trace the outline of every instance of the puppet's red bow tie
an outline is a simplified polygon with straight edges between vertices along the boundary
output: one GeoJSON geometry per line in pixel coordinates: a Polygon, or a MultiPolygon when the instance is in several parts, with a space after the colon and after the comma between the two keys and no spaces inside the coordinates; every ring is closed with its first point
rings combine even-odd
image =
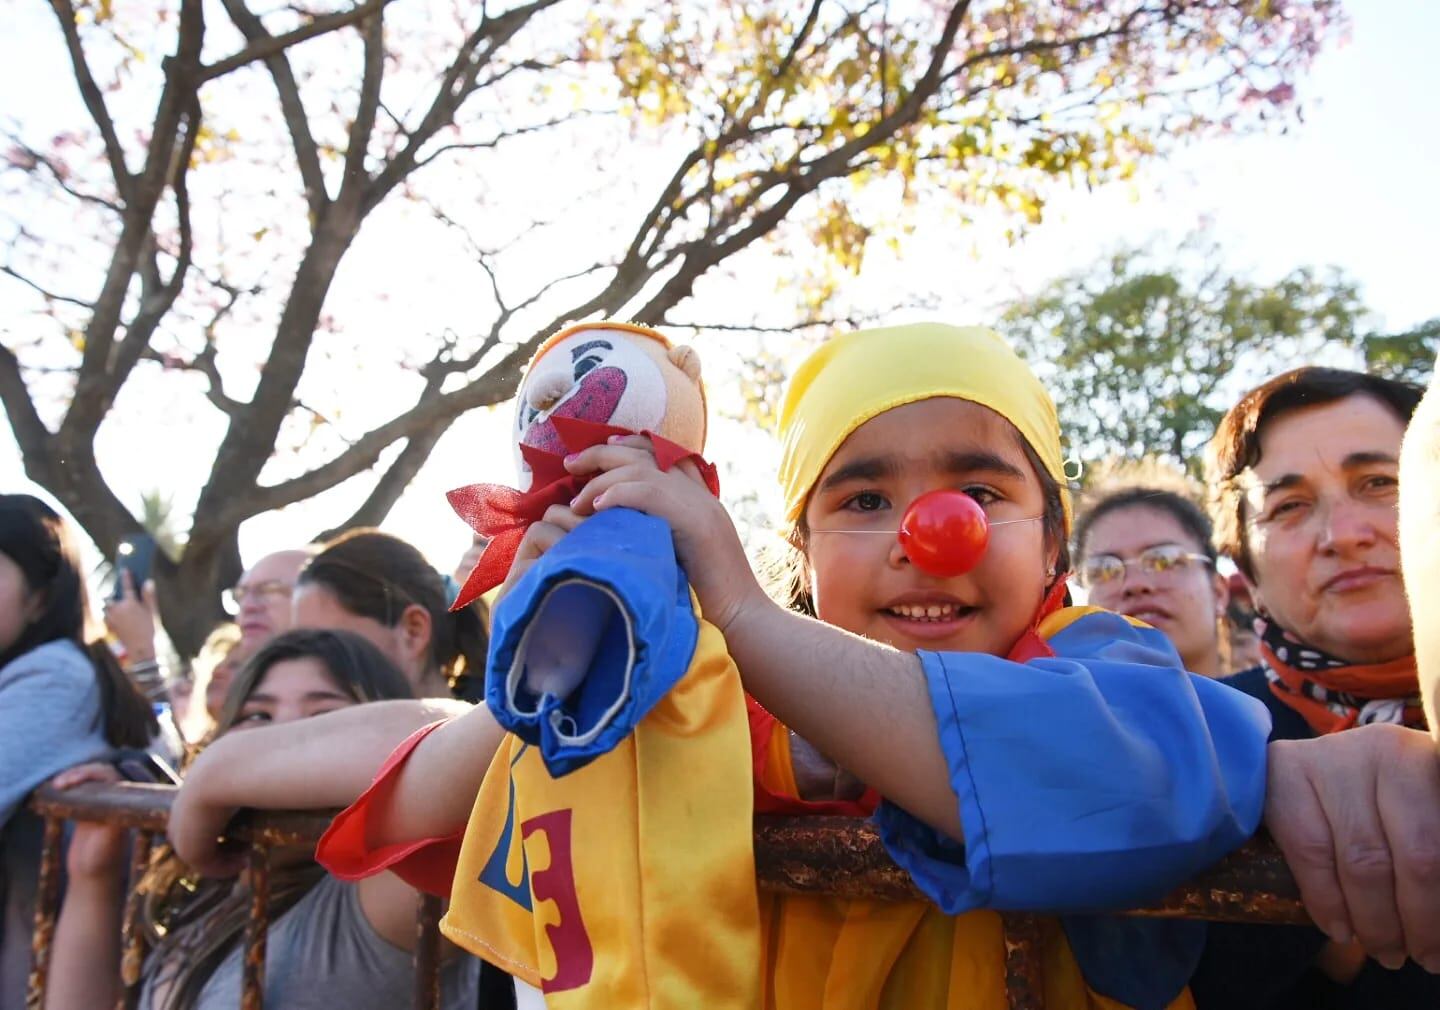
{"type": "MultiPolygon", "coordinates": [[[[499,484],[474,484],[450,491],[446,496],[457,514],[478,533],[490,539],[473,571],[469,575],[451,609],[462,609],[505,579],[526,530],[553,504],[568,504],[593,475],[575,476],[564,468],[565,455],[521,444],[521,452],[533,475],[531,490],[524,492],[499,484]]],[[[612,436],[637,434],[630,429],[555,415],[551,420],[568,455],[605,442],[612,436]]],[[[718,475],[714,466],[686,448],[647,431],[639,433],[651,439],[658,467],[666,471],[686,459],[694,460],[712,494],[719,495],[718,475]]]]}

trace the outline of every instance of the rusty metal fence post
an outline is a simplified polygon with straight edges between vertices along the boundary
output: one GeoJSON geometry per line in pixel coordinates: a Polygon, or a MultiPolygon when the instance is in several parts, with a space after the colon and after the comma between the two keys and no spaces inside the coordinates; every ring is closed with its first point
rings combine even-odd
{"type": "Polygon", "coordinates": [[[27,1010],[42,1010],[59,901],[61,846],[63,819],[55,816],[45,816],[41,861],[37,890],[35,924],[32,939],[32,967],[28,981],[27,1010]]]}
{"type": "Polygon", "coordinates": [[[1002,918],[1005,953],[1005,981],[1008,1010],[1044,1010],[1043,975],[1041,961],[1041,927],[1039,918],[1029,913],[1003,913],[1002,918]]]}
{"type": "MultiPolygon", "coordinates": [[[[770,891],[885,900],[924,900],[911,879],[889,857],[873,827],[863,820],[837,817],[766,817],[755,819],[755,859],[759,887],[770,891]]],[[[148,864],[152,833],[164,833],[174,788],[122,784],[82,786],[65,793],[42,788],[32,799],[30,807],[45,819],[27,1009],[42,1010],[58,907],[64,820],[99,820],[138,831],[131,859],[132,882],[138,882],[148,864]]],[[[1272,842],[1257,838],[1155,905],[1123,914],[1277,924],[1309,923],[1292,876],[1272,842]]],[[[327,812],[248,813],[227,828],[227,838],[249,844],[250,919],[245,933],[243,1010],[258,1010],[262,1007],[271,846],[315,843],[331,819],[327,812]]],[[[1010,1010],[1043,1010],[1043,977],[1039,967],[1043,920],[1034,914],[1003,914],[1007,999],[1010,1010]]],[[[431,1010],[439,1006],[439,899],[427,897],[418,907],[414,1007],[431,1010]]],[[[122,931],[122,980],[125,986],[119,1007],[133,1007],[138,996],[145,950],[140,899],[133,889],[127,896],[122,931]]]]}
{"type": "Polygon", "coordinates": [[[443,901],[434,895],[424,895],[418,907],[416,929],[414,1006],[416,1010],[438,1010],[440,1003],[439,965],[440,961],[440,939],[439,924],[443,901]]]}
{"type": "Polygon", "coordinates": [[[270,884],[270,868],[268,847],[260,841],[252,841],[249,852],[248,871],[248,882],[250,894],[250,911],[245,931],[241,1009],[246,1010],[262,1010],[265,978],[265,964],[270,884]]]}
{"type": "Polygon", "coordinates": [[[135,834],[132,845],[130,875],[122,922],[122,950],[121,973],[122,992],[116,1010],[136,1010],[142,987],[141,973],[146,952],[145,934],[140,922],[142,907],[141,895],[138,886],[148,868],[152,843],[152,833],[140,829],[135,834]]]}

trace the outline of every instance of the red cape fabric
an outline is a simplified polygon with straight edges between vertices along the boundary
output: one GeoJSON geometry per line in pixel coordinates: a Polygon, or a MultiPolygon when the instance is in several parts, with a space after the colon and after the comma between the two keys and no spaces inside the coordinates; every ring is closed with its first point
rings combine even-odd
{"type": "MultiPolygon", "coordinates": [[[[552,504],[568,504],[592,477],[569,474],[564,465],[565,456],[521,444],[520,450],[533,475],[531,490],[526,492],[496,484],[472,484],[446,493],[453,510],[477,532],[490,540],[450,609],[459,610],[504,581],[526,531],[533,522],[540,520],[552,504]]],[[[555,415],[551,420],[569,455],[606,442],[610,437],[640,434],[651,439],[658,467],[665,472],[687,458],[694,461],[712,494],[719,496],[718,474],[714,466],[695,453],[650,431],[636,432],[626,428],[555,415]]]]}
{"type": "Polygon", "coordinates": [[[318,842],[315,859],[328,871],[340,880],[356,881],[388,869],[394,870],[405,882],[428,894],[449,898],[464,834],[463,827],[444,837],[417,839],[408,842],[372,848],[366,843],[367,821],[372,807],[383,799],[393,788],[402,768],[415,748],[432,732],[449,720],[442,720],[418,729],[394,750],[377,773],[370,787],[348,807],[336,816],[318,842]]]}

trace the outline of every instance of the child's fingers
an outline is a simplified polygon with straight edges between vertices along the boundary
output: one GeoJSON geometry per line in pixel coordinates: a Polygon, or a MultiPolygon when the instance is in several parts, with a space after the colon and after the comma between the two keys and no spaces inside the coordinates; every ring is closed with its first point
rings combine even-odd
{"type": "Polygon", "coordinates": [[[157,592],[155,583],[153,579],[147,579],[142,588],[142,599],[148,609],[153,613],[158,611],[157,592]]]}
{"type": "Polygon", "coordinates": [[[624,447],[640,449],[653,454],[654,448],[651,439],[642,435],[627,435],[625,436],[613,436],[607,440],[607,444],[618,445],[624,447]]]}
{"type": "Polygon", "coordinates": [[[614,469],[606,470],[590,480],[586,484],[570,503],[570,507],[577,515],[586,516],[594,514],[594,502],[603,493],[620,482],[653,479],[660,476],[660,472],[654,467],[653,460],[647,457],[648,462],[633,462],[614,469]]]}
{"type": "Polygon", "coordinates": [[[541,556],[558,542],[569,531],[559,525],[549,522],[547,512],[547,521],[534,522],[527,530],[517,550],[515,561],[531,561],[541,556]]]}
{"type": "MultiPolygon", "coordinates": [[[[565,458],[564,465],[571,474],[581,475],[609,471],[637,462],[648,461],[653,465],[653,453],[649,450],[649,441],[641,438],[637,444],[616,443],[593,446],[565,458]]],[[[636,437],[626,437],[628,442],[636,437]]]]}
{"type": "Polygon", "coordinates": [[[567,505],[551,505],[541,518],[543,522],[556,527],[566,532],[573,531],[585,517],[578,514],[567,505]]]}
{"type": "Polygon", "coordinates": [[[673,506],[674,498],[666,489],[649,480],[625,479],[621,478],[604,490],[596,499],[593,506],[598,511],[621,507],[630,508],[658,518],[667,519],[673,526],[680,517],[673,506]]]}
{"type": "Polygon", "coordinates": [[[542,520],[530,525],[516,550],[515,556],[495,598],[495,602],[505,597],[533,563],[563,538],[581,520],[566,507],[557,505],[549,507],[542,520]]]}
{"type": "Polygon", "coordinates": [[[50,783],[56,788],[66,790],[87,782],[104,782],[111,783],[119,781],[120,776],[113,766],[99,762],[92,762],[70,768],[54,776],[50,783]]]}
{"type": "Polygon", "coordinates": [[[121,585],[121,599],[127,601],[135,599],[137,595],[132,575],[129,570],[122,569],[120,573],[121,585]]]}

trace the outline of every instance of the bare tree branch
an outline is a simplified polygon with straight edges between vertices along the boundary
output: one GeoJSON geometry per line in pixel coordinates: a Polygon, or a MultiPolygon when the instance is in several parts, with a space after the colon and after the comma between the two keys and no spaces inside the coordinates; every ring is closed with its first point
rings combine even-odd
{"type": "Polygon", "coordinates": [[[327,540],[348,529],[379,526],[425,463],[447,428],[439,425],[433,425],[409,437],[404,448],[377,481],[371,492],[351,516],[339,525],[318,535],[316,541],[327,540]]]}
{"type": "Polygon", "coordinates": [[[47,429],[31,401],[18,360],[9,348],[0,343],[0,403],[3,403],[23,459],[27,475],[56,495],[104,553],[112,554],[121,538],[140,529],[138,524],[106,484],[91,454],[66,455],[57,445],[57,437],[47,429]]]}
{"type": "MultiPolygon", "coordinates": [[[[912,90],[891,112],[882,115],[869,131],[852,138],[823,155],[794,165],[787,171],[780,197],[753,217],[746,226],[718,240],[711,236],[685,244],[680,268],[637,313],[639,318],[658,318],[691,293],[696,280],[718,262],[742,250],[777,226],[797,203],[825,181],[845,174],[848,163],[917,119],[926,104],[937,92],[945,79],[945,66],[970,3],[965,0],[952,6],[938,40],[933,44],[930,62],[912,90]]],[[[769,188],[754,193],[747,202],[751,206],[758,206],[769,188]]]]}
{"type": "Polygon", "coordinates": [[[446,144],[436,149],[415,164],[414,171],[425,167],[442,155],[449,152],[458,151],[494,149],[507,140],[559,126],[580,119],[596,115],[612,115],[607,111],[582,109],[548,121],[508,130],[482,141],[446,144]]]}
{"type": "Polygon", "coordinates": [[[7,265],[0,265],[0,272],[14,278],[37,292],[48,300],[74,305],[86,309],[93,309],[93,303],[74,296],[64,295],[52,291],[44,287],[34,280],[23,275],[7,265]]]}
{"type": "Polygon", "coordinates": [[[372,182],[364,202],[366,212],[381,201],[389,192],[413,171],[421,148],[433,138],[438,131],[453,120],[456,110],[476,89],[479,75],[500,48],[508,42],[535,16],[562,0],[534,0],[511,9],[497,17],[482,16],[479,26],[468,36],[442,77],[429,107],[418,125],[411,131],[406,143],[372,182]]]}
{"type": "Polygon", "coordinates": [[[313,496],[372,467],[386,448],[401,438],[414,438],[431,427],[442,430],[459,415],[471,409],[504,401],[513,391],[504,381],[498,381],[493,370],[474,382],[450,393],[423,396],[413,407],[363,435],[330,460],[301,475],[274,485],[256,487],[252,493],[225,502],[212,524],[217,528],[228,528],[262,512],[286,506],[313,496]]]}
{"type": "Polygon", "coordinates": [[[537,288],[534,292],[512,307],[511,314],[517,313],[533,305],[557,286],[565,283],[583,278],[591,274],[614,268],[613,264],[605,262],[600,262],[554,278],[537,288]]]}
{"type": "Polygon", "coordinates": [[[51,0],[51,5],[66,43],[76,81],[83,101],[101,136],[117,192],[122,200],[128,200],[132,179],[116,129],[102,92],[91,73],[79,36],[74,5],[68,0],[51,0]]]}
{"type": "Polygon", "coordinates": [[[344,173],[338,199],[348,201],[359,200],[369,180],[365,165],[370,139],[375,126],[384,71],[383,14],[376,13],[367,19],[363,27],[364,45],[364,64],[357,107],[348,134],[344,173]]]}
{"type": "MultiPolygon", "coordinates": [[[[542,327],[533,338],[515,346],[481,378],[448,394],[426,397],[421,403],[366,434],[333,459],[296,478],[263,488],[227,503],[228,513],[216,525],[242,521],[250,515],[303,499],[372,467],[385,447],[430,425],[446,424],[466,409],[497,402],[509,394],[532,345],[566,319],[582,318],[596,311],[616,311],[638,292],[652,275],[656,264],[633,255],[618,266],[609,284],[594,296],[562,313],[551,326],[542,327]]],[[[696,278],[715,263],[768,233],[799,201],[865,151],[914,120],[941,84],[944,67],[968,5],[961,3],[952,8],[930,63],[916,88],[865,135],[850,140],[826,154],[792,168],[778,195],[745,226],[716,242],[711,235],[665,253],[661,263],[680,258],[682,267],[640,311],[640,318],[657,318],[689,293],[696,278]]],[[[446,78],[452,84],[445,94],[462,94],[478,63],[488,58],[488,51],[457,59],[446,78]]],[[[689,156],[666,188],[672,195],[656,200],[646,221],[657,221],[677,194],[687,173],[703,157],[703,148],[689,156]]],[[[412,144],[399,154],[373,183],[376,188],[404,176],[398,173],[418,145],[412,144]]],[[[759,206],[773,186],[760,189],[751,197],[751,206],[759,206]]],[[[641,231],[631,249],[637,253],[646,237],[641,231]]],[[[443,107],[443,93],[431,109],[443,107]]],[[[415,131],[415,142],[423,142],[420,130],[415,131]]],[[[478,47],[480,41],[474,36],[468,41],[478,47]]]]}
{"type": "Polygon", "coordinates": [[[52,459],[51,447],[53,436],[41,419],[27,389],[18,358],[6,345],[0,343],[0,400],[4,405],[28,472],[42,483],[46,483],[36,471],[40,468],[49,466],[52,459]]]}
{"type": "MultiPolygon", "coordinates": [[[[151,234],[155,210],[167,187],[173,183],[178,170],[189,166],[175,162],[177,143],[190,145],[199,126],[199,106],[194,77],[204,36],[202,0],[181,0],[176,53],[164,60],[165,82],[158,102],[144,168],[126,182],[128,191],[121,230],[88,326],[75,395],[57,434],[65,453],[93,453],[93,436],[118,391],[112,356],[127,294],[151,234]],[[188,123],[191,140],[183,141],[180,135],[188,123]]],[[[125,359],[133,366],[141,348],[131,344],[125,359]]]]}
{"type": "Polygon", "coordinates": [[[123,208],[117,203],[105,197],[79,190],[71,185],[65,172],[47,155],[34,149],[13,134],[7,134],[7,140],[37,164],[44,167],[51,176],[54,183],[66,194],[79,201],[101,207],[116,214],[123,213],[123,208]]]}
{"type": "Polygon", "coordinates": [[[816,24],[824,0],[812,0],[811,6],[803,23],[792,39],[790,47],[772,72],[771,77],[777,81],[785,75],[793,65],[805,41],[816,24]]]}
{"type": "Polygon", "coordinates": [[[382,9],[395,0],[370,0],[348,11],[315,17],[307,24],[281,35],[269,35],[251,42],[245,49],[204,67],[199,75],[202,83],[210,81],[252,62],[269,59],[300,43],[355,23],[382,9]]]}
{"type": "MultiPolygon", "coordinates": [[[[493,19],[485,19],[460,47],[423,119],[406,144],[357,197],[328,203],[300,264],[254,395],[241,415],[232,418],[197,504],[191,542],[208,548],[227,535],[228,523],[240,521],[285,496],[257,486],[257,480],[291,404],[313,340],[314,326],[340,262],[355,237],[362,221],[413,169],[419,148],[452,120],[460,104],[474,91],[476,78],[498,49],[522,28],[531,16],[561,0],[536,0],[493,19]]],[[[379,450],[411,432],[402,429],[382,429],[383,438],[367,436],[343,454],[341,463],[311,472],[304,485],[286,481],[286,487],[303,489],[295,501],[373,465],[379,450]]],[[[504,398],[483,383],[479,393],[474,385],[461,392],[468,396],[504,398]]],[[[431,397],[432,409],[444,409],[457,400],[453,397],[431,397]]],[[[243,0],[224,0],[228,9],[245,19],[243,0]]],[[[272,68],[283,56],[270,59],[272,68]]]]}
{"type": "Polygon", "coordinates": [[[225,414],[232,416],[244,407],[241,403],[229,397],[224,391],[222,378],[219,373],[216,361],[216,349],[213,344],[207,344],[206,348],[193,359],[187,361],[174,355],[166,355],[146,347],[141,359],[159,364],[163,367],[195,372],[204,376],[208,382],[206,393],[207,399],[225,414]]]}
{"type": "MultiPolygon", "coordinates": [[[[313,228],[324,215],[329,202],[317,148],[294,74],[283,49],[264,59],[279,97],[282,115],[292,142],[313,228]]],[[[243,0],[222,0],[233,22],[249,42],[257,44],[272,37],[259,18],[248,9],[243,0]]]]}
{"type": "Polygon", "coordinates": [[[184,131],[183,138],[174,153],[171,165],[170,187],[175,195],[180,241],[170,279],[157,284],[153,281],[144,285],[139,309],[126,328],[125,337],[120,341],[110,375],[111,388],[117,392],[149,346],[156,330],[170,311],[182,290],[192,261],[193,237],[188,186],[188,170],[198,138],[201,116],[198,96],[192,93],[189,107],[181,126],[184,131]]]}
{"type": "Polygon", "coordinates": [[[1107,28],[1082,36],[1065,37],[1048,39],[1035,39],[1022,43],[983,50],[967,58],[944,76],[947,81],[955,79],[979,64],[1011,56],[1031,54],[1091,45],[1107,39],[1128,34],[1143,15],[1154,14],[1163,18],[1166,12],[1152,10],[1142,5],[1132,10],[1118,22],[1107,28]]]}

